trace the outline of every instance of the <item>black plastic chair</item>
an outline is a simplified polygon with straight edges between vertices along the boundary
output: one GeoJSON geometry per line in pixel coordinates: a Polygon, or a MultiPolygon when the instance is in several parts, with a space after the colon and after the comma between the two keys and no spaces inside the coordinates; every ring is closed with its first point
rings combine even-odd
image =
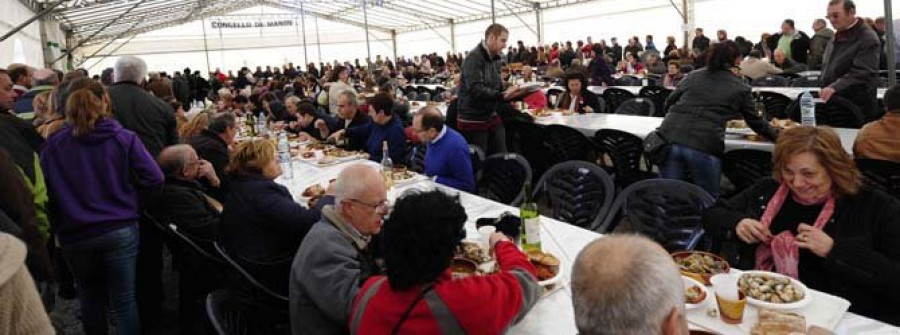
{"type": "Polygon", "coordinates": [[[764,103],[767,118],[770,119],[774,117],[781,119],[787,119],[787,110],[792,101],[789,97],[779,93],[767,91],[758,91],[753,93],[754,101],[764,103]]]}
{"type": "Polygon", "coordinates": [[[615,81],[617,86],[641,86],[641,79],[635,76],[627,75],[626,75],[614,80],[615,81]]]}
{"type": "Polygon", "coordinates": [[[415,100],[418,101],[429,101],[431,100],[431,96],[429,93],[425,92],[421,92],[419,93],[418,93],[415,100]]]}
{"type": "Polygon", "coordinates": [[[863,182],[867,185],[874,188],[879,189],[900,200],[900,163],[881,160],[857,158],[855,162],[862,175],[863,182]]]}
{"type": "Polygon", "coordinates": [[[532,182],[536,182],[539,177],[552,165],[551,161],[552,157],[550,153],[551,151],[545,140],[545,126],[530,122],[515,120],[510,120],[505,125],[508,141],[510,151],[519,153],[528,161],[533,173],[533,178],[532,182]]]}
{"type": "Polygon", "coordinates": [[[213,328],[218,335],[241,335],[254,333],[256,327],[250,323],[250,319],[247,315],[246,308],[239,303],[227,290],[217,290],[208,294],[206,301],[206,308],[207,316],[213,328]]]}
{"type": "Polygon", "coordinates": [[[480,196],[496,201],[513,206],[517,206],[524,200],[524,187],[525,181],[530,181],[532,177],[532,171],[527,161],[522,156],[512,153],[500,153],[489,156],[483,163],[481,171],[482,177],[478,183],[480,196]]]}
{"type": "Polygon", "coordinates": [[[596,156],[596,148],[593,142],[579,130],[568,126],[552,124],[547,126],[544,130],[545,134],[545,142],[550,149],[551,161],[555,164],[572,160],[593,161],[596,156]]]}
{"type": "Polygon", "coordinates": [[[784,77],[780,76],[766,76],[755,79],[751,82],[751,86],[758,87],[788,87],[790,83],[790,80],[784,77]]]}
{"type": "Polygon", "coordinates": [[[469,144],[469,152],[473,175],[475,180],[478,180],[480,170],[485,159],[485,154],[483,150],[477,146],[469,144]]]}
{"type": "Polygon", "coordinates": [[[672,92],[672,90],[663,86],[647,86],[642,88],[639,92],[638,97],[646,98],[650,99],[653,103],[655,107],[654,113],[650,116],[662,117],[666,115],[665,106],[665,102],[668,97],[672,92]]]}
{"type": "Polygon", "coordinates": [[[627,90],[620,88],[613,87],[609,87],[604,90],[602,95],[607,104],[609,111],[616,111],[620,105],[624,102],[628,100],[636,97],[634,94],[627,90]]]}
{"type": "Polygon", "coordinates": [[[801,76],[792,80],[791,85],[793,87],[811,88],[815,87],[816,88],[821,87],[821,81],[820,76],[816,75],[811,75],[807,76],[801,76]]]}
{"type": "Polygon", "coordinates": [[[288,298],[285,296],[278,293],[264,285],[227,254],[223,247],[214,240],[213,244],[220,256],[229,264],[231,268],[238,272],[242,277],[245,280],[251,284],[253,288],[262,292],[271,298],[273,298],[278,301],[288,302],[288,298]]]}
{"type": "MultiPolygon", "coordinates": [[[[559,96],[563,94],[564,94],[565,90],[558,88],[549,88],[546,93],[547,100],[548,102],[553,101],[552,97],[556,96],[556,100],[555,100],[558,105],[559,101],[559,96]]],[[[557,107],[558,106],[547,106],[551,108],[557,107]]]]}
{"type": "MultiPolygon", "coordinates": [[[[858,129],[862,127],[865,123],[866,118],[859,108],[849,100],[843,97],[834,94],[827,103],[817,102],[815,111],[816,117],[816,124],[820,126],[827,126],[843,128],[853,128],[858,129]]],[[[800,122],[801,118],[800,98],[798,97],[788,108],[790,118],[795,121],[800,122]]]]}
{"type": "Polygon", "coordinates": [[[747,149],[730,150],[724,154],[722,164],[723,172],[735,187],[735,193],[738,193],[748,188],[760,179],[772,176],[773,165],[772,160],[772,153],[767,151],[747,149]]]}
{"type": "Polygon", "coordinates": [[[408,101],[416,101],[418,98],[418,93],[413,90],[410,90],[409,92],[405,94],[406,97],[408,101]]]}
{"type": "Polygon", "coordinates": [[[615,192],[612,180],[608,174],[597,166],[588,162],[572,161],[555,165],[541,177],[534,191],[534,198],[539,199],[541,194],[546,194],[551,208],[551,217],[560,221],[588,229],[599,226],[608,211],[614,197],[615,192]]]}
{"type": "Polygon", "coordinates": [[[612,165],[605,168],[612,173],[617,187],[624,188],[638,181],[646,179],[656,178],[657,174],[650,171],[641,170],[642,161],[648,170],[651,168],[651,164],[643,158],[643,140],[639,137],[635,135],[624,131],[613,129],[602,129],[595,132],[594,141],[602,155],[609,157],[612,165]]]}
{"type": "Polygon", "coordinates": [[[651,116],[656,112],[657,108],[651,99],[638,97],[624,101],[615,111],[615,114],[643,116],[651,116]]]}
{"type": "Polygon", "coordinates": [[[701,221],[702,215],[714,202],[714,198],[698,186],[680,180],[662,179],[651,179],[634,183],[621,192],[612,205],[611,210],[602,224],[596,231],[603,233],[611,231],[616,226],[612,224],[621,217],[627,219],[633,231],[649,237],[661,244],[667,251],[692,250],[697,247],[704,233],[701,221]]]}

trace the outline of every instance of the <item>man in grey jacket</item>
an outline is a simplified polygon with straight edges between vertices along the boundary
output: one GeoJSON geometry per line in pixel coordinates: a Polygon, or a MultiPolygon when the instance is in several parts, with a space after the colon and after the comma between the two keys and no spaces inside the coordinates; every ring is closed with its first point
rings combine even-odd
{"type": "Polygon", "coordinates": [[[359,164],[347,167],[340,173],[334,186],[335,204],[323,207],[321,220],[312,227],[303,240],[292,264],[289,287],[292,334],[348,334],[348,320],[351,310],[351,305],[363,282],[370,276],[378,273],[369,245],[372,237],[380,232],[384,217],[388,210],[386,190],[381,174],[370,166],[359,164]]]}
{"type": "Polygon", "coordinates": [[[822,65],[822,58],[829,42],[834,36],[834,31],[827,27],[827,22],[823,19],[816,19],[812,27],[815,33],[810,42],[810,52],[809,52],[807,64],[810,70],[820,70],[822,65]]]}
{"type": "Polygon", "coordinates": [[[458,117],[457,126],[469,143],[481,147],[487,155],[506,152],[506,145],[505,132],[501,119],[497,113],[501,105],[512,98],[518,89],[514,84],[503,91],[504,82],[501,78],[501,52],[505,48],[508,38],[508,30],[500,24],[492,24],[486,29],[484,40],[480,43],[466,56],[461,69],[461,85],[459,93],[458,117]]]}
{"type": "Polygon", "coordinates": [[[876,33],[857,17],[855,5],[852,0],[830,0],[828,8],[828,18],[836,31],[834,38],[830,41],[824,54],[821,79],[823,88],[820,92],[820,98],[827,102],[835,93],[848,99],[858,106],[869,121],[877,117],[876,91],[879,78],[877,74],[880,54],[879,49],[880,45],[876,33]]]}

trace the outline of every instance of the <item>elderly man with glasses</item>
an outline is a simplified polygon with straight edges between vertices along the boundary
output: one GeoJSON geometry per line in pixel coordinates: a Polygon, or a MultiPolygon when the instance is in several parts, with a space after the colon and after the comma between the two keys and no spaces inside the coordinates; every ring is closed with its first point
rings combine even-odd
{"type": "Polygon", "coordinates": [[[374,261],[372,237],[380,233],[384,217],[389,211],[386,186],[380,172],[367,165],[357,164],[345,168],[338,177],[334,185],[335,204],[323,207],[321,220],[313,226],[304,239],[294,259],[290,276],[290,314],[293,334],[341,334],[346,333],[352,303],[362,284],[367,278],[380,272],[374,261]]]}

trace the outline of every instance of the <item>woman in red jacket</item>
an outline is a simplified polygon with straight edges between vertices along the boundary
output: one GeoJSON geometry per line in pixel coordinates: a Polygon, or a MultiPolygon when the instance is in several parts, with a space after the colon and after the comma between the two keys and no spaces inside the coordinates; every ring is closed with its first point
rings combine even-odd
{"type": "Polygon", "coordinates": [[[352,334],[494,334],[501,333],[523,317],[536,303],[540,290],[536,280],[534,267],[507,237],[496,233],[489,239],[495,251],[500,272],[493,275],[453,279],[449,267],[454,251],[465,235],[464,224],[467,217],[458,197],[435,191],[409,194],[400,199],[382,231],[382,241],[387,276],[375,276],[367,280],[354,300],[349,326],[352,334]]]}

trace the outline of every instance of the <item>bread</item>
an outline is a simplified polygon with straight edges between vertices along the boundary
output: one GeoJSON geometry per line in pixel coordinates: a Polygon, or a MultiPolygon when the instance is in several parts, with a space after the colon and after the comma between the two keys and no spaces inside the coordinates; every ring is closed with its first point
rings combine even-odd
{"type": "Polygon", "coordinates": [[[806,326],[805,317],[797,314],[781,312],[765,309],[760,309],[758,316],[758,323],[751,328],[751,335],[785,335],[797,332],[802,333],[806,332],[806,326]]]}

